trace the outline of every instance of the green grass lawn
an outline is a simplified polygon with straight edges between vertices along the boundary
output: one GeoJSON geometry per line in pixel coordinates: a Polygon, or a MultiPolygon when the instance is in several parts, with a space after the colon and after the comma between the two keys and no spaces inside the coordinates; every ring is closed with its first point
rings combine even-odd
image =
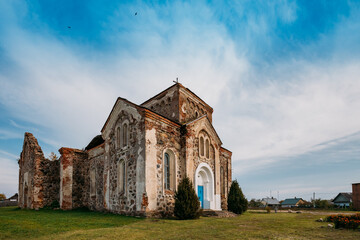
{"type": "Polygon", "coordinates": [[[293,213],[265,213],[249,212],[234,218],[201,218],[197,220],[189,220],[183,221],[134,218],[116,215],[84,211],[22,210],[12,207],[0,208],[0,239],[22,239],[26,238],[47,239],[149,239],[360,239],[360,230],[338,230],[326,227],[328,223],[320,223],[315,220],[326,216],[318,213],[303,213],[299,214],[293,213]]]}

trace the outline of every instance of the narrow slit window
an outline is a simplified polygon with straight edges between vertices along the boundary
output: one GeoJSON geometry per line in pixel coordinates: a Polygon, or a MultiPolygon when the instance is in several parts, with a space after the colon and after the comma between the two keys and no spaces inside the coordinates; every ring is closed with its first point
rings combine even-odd
{"type": "Polygon", "coordinates": [[[117,128],[116,138],[117,142],[117,146],[120,147],[121,146],[120,143],[121,138],[120,131],[120,127],[117,128]]]}
{"type": "Polygon", "coordinates": [[[123,147],[127,146],[127,141],[128,129],[127,124],[124,124],[123,127],[123,147]]]}
{"type": "Polygon", "coordinates": [[[170,157],[168,153],[165,153],[164,160],[164,185],[165,189],[170,189],[170,157]]]}
{"type": "Polygon", "coordinates": [[[204,141],[203,137],[200,137],[200,155],[203,156],[204,156],[204,141]]]}
{"type": "Polygon", "coordinates": [[[126,176],[125,171],[125,161],[121,161],[118,166],[118,189],[119,193],[121,193],[125,191],[126,176]]]}

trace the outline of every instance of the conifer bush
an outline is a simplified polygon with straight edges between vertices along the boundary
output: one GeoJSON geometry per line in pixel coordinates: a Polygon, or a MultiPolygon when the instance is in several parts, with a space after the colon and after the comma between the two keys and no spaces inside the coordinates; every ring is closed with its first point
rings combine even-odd
{"type": "Polygon", "coordinates": [[[237,214],[241,214],[246,211],[248,206],[248,202],[244,195],[243,194],[241,188],[240,188],[238,183],[237,180],[234,180],[231,185],[227,200],[228,206],[228,210],[237,214]]]}
{"type": "Polygon", "coordinates": [[[177,191],[175,194],[175,202],[174,215],[179,219],[194,219],[199,218],[200,213],[199,211],[200,207],[200,203],[195,191],[192,185],[192,183],[188,177],[185,177],[179,184],[177,191]]]}

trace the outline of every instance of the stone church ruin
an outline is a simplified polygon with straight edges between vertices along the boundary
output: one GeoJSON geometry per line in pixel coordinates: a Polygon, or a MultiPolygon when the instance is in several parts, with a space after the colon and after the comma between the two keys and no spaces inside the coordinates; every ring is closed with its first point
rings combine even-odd
{"type": "Polygon", "coordinates": [[[25,133],[24,143],[19,162],[19,207],[24,208],[37,209],[59,203],[60,208],[66,210],[85,207],[95,211],[105,211],[128,215],[155,216],[172,215],[174,206],[174,194],[180,181],[184,176],[188,176],[192,181],[201,205],[202,209],[227,210],[227,196],[231,181],[231,152],[222,147],[222,143],[212,124],[212,117],[213,109],[190,90],[178,82],[140,105],[119,97],[116,101],[101,131],[101,135],[96,136],[84,150],[69,148],[59,148],[60,158],[56,160],[46,159],[35,137],[30,133],[25,133]]]}

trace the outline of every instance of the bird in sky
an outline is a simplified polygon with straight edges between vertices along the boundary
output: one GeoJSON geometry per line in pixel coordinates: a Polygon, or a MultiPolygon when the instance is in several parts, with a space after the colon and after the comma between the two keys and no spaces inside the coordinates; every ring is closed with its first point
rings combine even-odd
{"type": "Polygon", "coordinates": [[[68,29],[71,29],[71,26],[67,26],[68,29]]]}
{"type": "Polygon", "coordinates": [[[139,13],[135,12],[135,16],[139,13]]]}

